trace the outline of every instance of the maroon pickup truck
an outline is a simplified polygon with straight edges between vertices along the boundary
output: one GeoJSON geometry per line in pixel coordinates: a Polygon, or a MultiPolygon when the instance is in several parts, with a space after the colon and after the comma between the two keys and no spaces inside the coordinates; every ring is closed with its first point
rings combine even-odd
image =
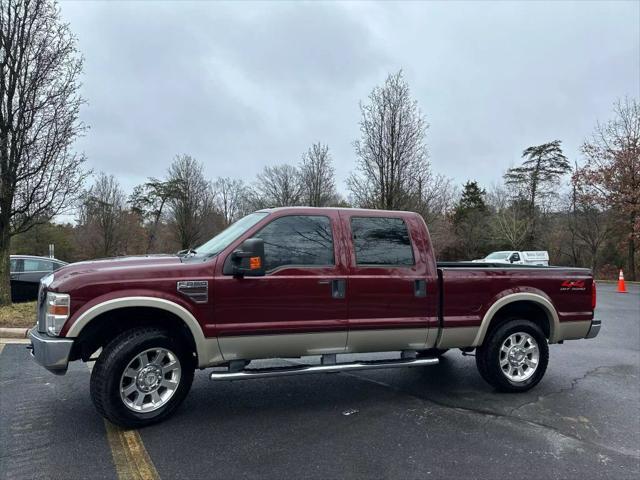
{"type": "Polygon", "coordinates": [[[303,207],[264,210],[248,215],[200,247],[174,255],[119,258],[71,264],[44,278],[40,286],[36,325],[30,332],[32,354],[38,362],[53,373],[64,374],[70,361],[97,359],[91,373],[90,391],[97,410],[114,423],[135,428],[164,419],[174,411],[189,392],[196,368],[216,367],[210,375],[212,380],[232,380],[366,369],[433,365],[448,348],[474,351],[478,370],[483,378],[499,391],[524,392],[540,382],[548,365],[550,343],[597,336],[601,323],[594,319],[595,286],[589,269],[515,266],[474,263],[436,263],[428,229],[419,214],[394,211],[303,207]],[[249,365],[253,359],[304,357],[287,367],[261,368],[249,365]],[[390,352],[386,360],[341,361],[340,355],[372,352],[390,352]]]}

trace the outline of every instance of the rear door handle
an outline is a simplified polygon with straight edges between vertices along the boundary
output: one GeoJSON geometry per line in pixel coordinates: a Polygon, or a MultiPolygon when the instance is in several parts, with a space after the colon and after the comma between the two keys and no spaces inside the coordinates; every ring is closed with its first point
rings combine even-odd
{"type": "Polygon", "coordinates": [[[318,280],[318,284],[325,285],[331,284],[331,294],[332,298],[337,299],[344,299],[346,295],[346,279],[334,279],[330,280],[328,279],[318,280]]]}

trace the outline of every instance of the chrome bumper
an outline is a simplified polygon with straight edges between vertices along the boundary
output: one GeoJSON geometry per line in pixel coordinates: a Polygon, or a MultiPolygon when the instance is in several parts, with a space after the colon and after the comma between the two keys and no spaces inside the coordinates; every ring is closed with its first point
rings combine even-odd
{"type": "Polygon", "coordinates": [[[586,338],[588,339],[595,338],[598,334],[600,330],[601,326],[601,321],[599,320],[593,319],[591,323],[591,326],[587,334],[586,338]]]}
{"type": "Polygon", "coordinates": [[[51,372],[58,375],[62,375],[66,373],[68,366],[69,358],[73,344],[73,339],[59,338],[51,337],[45,334],[38,332],[36,326],[29,331],[30,346],[31,354],[38,363],[51,372]]]}

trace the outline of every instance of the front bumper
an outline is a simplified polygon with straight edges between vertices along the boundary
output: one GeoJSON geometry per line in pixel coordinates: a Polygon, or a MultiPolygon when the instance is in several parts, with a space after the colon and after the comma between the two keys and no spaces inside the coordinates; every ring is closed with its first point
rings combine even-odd
{"type": "Polygon", "coordinates": [[[595,338],[599,333],[601,326],[601,321],[599,320],[593,319],[591,323],[591,326],[587,334],[586,338],[588,339],[595,338]]]}
{"type": "Polygon", "coordinates": [[[62,375],[66,373],[73,344],[73,339],[51,337],[37,331],[37,326],[29,331],[29,338],[31,341],[30,349],[32,355],[37,362],[45,368],[55,374],[62,375]]]}

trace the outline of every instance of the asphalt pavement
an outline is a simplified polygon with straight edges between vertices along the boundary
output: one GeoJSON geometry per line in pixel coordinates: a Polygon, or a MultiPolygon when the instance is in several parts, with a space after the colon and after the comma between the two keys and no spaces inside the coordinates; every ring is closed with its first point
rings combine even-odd
{"type": "Polygon", "coordinates": [[[640,286],[631,284],[628,295],[615,293],[615,285],[600,283],[597,315],[604,323],[598,338],[551,346],[551,361],[545,377],[536,388],[524,394],[498,394],[477,375],[474,358],[450,350],[438,366],[228,382],[209,382],[207,372],[197,372],[191,393],[177,413],[169,421],[137,431],[125,432],[105,422],[95,411],[89,397],[89,368],[75,361],[66,376],[56,377],[33,363],[22,344],[0,344],[0,479],[151,478],[271,478],[275,479],[412,478],[640,478],[640,286]]]}

